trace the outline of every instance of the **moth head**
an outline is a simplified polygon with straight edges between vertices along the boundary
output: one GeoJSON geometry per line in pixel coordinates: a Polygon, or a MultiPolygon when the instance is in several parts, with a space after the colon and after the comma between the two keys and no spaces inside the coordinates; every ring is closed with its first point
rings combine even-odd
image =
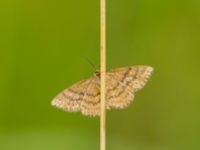
{"type": "Polygon", "coordinates": [[[96,71],[95,72],[95,76],[99,77],[100,79],[100,71],[98,70],[96,71]]]}

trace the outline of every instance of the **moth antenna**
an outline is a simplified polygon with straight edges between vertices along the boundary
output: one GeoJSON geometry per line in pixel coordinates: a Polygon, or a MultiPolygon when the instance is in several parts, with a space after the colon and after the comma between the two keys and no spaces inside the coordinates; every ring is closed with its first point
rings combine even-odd
{"type": "Polygon", "coordinates": [[[97,69],[97,68],[93,62],[89,59],[86,57],[85,56],[86,61],[91,65],[94,70],[94,73],[97,69]]]}

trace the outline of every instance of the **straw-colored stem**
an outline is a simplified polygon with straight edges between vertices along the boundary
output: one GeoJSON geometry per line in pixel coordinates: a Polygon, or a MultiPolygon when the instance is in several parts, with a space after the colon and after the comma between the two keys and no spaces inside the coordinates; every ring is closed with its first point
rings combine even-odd
{"type": "Polygon", "coordinates": [[[100,47],[101,59],[100,65],[101,64],[101,99],[101,108],[100,125],[100,150],[106,150],[106,0],[100,0],[100,45],[101,43],[100,47]]]}

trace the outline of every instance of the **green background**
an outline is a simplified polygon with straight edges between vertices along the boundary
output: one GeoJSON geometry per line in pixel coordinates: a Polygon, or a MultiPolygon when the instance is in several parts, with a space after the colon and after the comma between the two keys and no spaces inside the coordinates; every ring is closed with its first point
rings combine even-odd
{"type": "MultiPolygon", "coordinates": [[[[50,103],[53,97],[59,92],[72,84],[93,74],[93,70],[85,58],[89,58],[95,65],[99,67],[99,0],[76,0],[72,1],[66,0],[49,1],[45,0],[1,0],[0,5],[0,150],[95,150],[99,148],[99,118],[90,118],[84,117],[79,113],[67,113],[51,107],[50,103]]],[[[107,66],[108,70],[112,68],[142,64],[148,64],[154,67],[155,71],[150,81],[144,89],[137,93],[134,103],[124,110],[112,110],[107,112],[107,150],[180,150],[187,149],[200,150],[200,98],[199,94],[200,76],[200,0],[107,0],[107,66]]]]}

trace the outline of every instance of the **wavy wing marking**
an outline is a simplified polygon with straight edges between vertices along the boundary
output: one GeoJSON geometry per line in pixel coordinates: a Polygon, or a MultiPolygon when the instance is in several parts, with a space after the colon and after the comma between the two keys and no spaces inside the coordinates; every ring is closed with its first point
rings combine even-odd
{"type": "Polygon", "coordinates": [[[65,111],[74,112],[81,111],[83,115],[90,116],[94,116],[99,115],[100,111],[100,104],[99,106],[100,100],[100,96],[99,86],[96,78],[94,77],[92,77],[86,80],[83,80],[77,83],[66,89],[59,94],[53,99],[52,104],[52,105],[65,111]]]}
{"type": "Polygon", "coordinates": [[[107,107],[110,108],[123,108],[127,107],[130,102],[133,101],[134,97],[134,93],[142,88],[146,83],[150,77],[153,70],[153,68],[149,66],[136,66],[132,67],[127,67],[114,69],[107,73],[107,107]]]}
{"type": "MultiPolygon", "coordinates": [[[[132,67],[127,67],[114,69],[106,73],[106,87],[107,93],[106,97],[107,105],[107,109],[114,108],[123,108],[127,107],[134,98],[134,93],[142,88],[146,83],[152,74],[153,68],[149,66],[136,66],[132,67]]],[[[83,115],[90,116],[100,116],[100,80],[98,76],[94,76],[86,80],[83,80],[77,83],[66,89],[59,94],[53,99],[52,104],[54,106],[69,112],[75,112],[80,111],[83,115]]]]}

